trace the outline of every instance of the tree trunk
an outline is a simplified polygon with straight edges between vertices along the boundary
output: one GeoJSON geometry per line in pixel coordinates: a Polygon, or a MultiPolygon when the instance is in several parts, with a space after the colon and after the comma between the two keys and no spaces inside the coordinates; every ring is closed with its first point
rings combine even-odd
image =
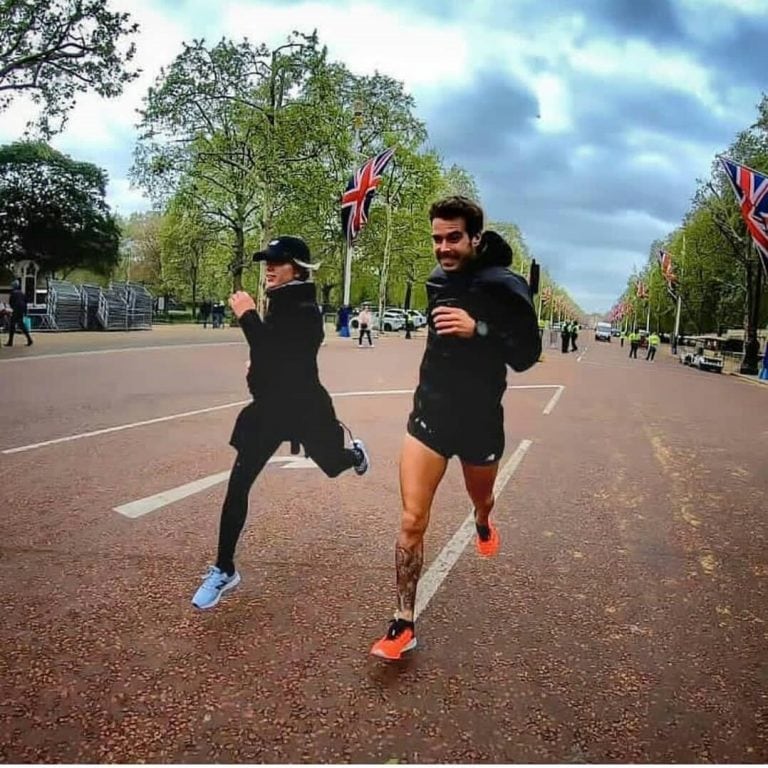
{"type": "Polygon", "coordinates": [[[757,304],[757,293],[760,289],[760,269],[759,264],[757,278],[753,281],[753,261],[749,259],[746,265],[745,276],[747,292],[745,307],[745,316],[744,320],[745,334],[745,354],[739,372],[750,375],[758,375],[759,343],[757,339],[756,314],[754,310],[757,304]]]}
{"type": "Polygon", "coordinates": [[[238,224],[234,229],[235,240],[234,247],[233,285],[233,292],[242,291],[242,274],[245,261],[245,241],[244,230],[242,224],[238,224]]]}
{"type": "Polygon", "coordinates": [[[190,270],[192,301],[192,316],[193,322],[196,321],[198,313],[197,310],[197,298],[198,276],[198,266],[192,265],[190,270]]]}
{"type": "Polygon", "coordinates": [[[411,306],[412,287],[413,283],[409,278],[406,284],[406,289],[403,302],[405,310],[409,310],[411,306]]]}
{"type": "Polygon", "coordinates": [[[391,205],[387,202],[386,209],[386,234],[385,238],[382,268],[379,286],[379,331],[381,334],[384,330],[384,321],[383,317],[387,299],[387,286],[390,256],[392,227],[391,224],[391,205]]]}

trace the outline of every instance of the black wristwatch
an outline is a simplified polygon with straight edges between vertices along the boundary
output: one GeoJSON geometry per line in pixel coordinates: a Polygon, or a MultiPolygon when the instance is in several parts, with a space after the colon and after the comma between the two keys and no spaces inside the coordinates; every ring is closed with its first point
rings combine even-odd
{"type": "Polygon", "coordinates": [[[488,326],[486,322],[482,320],[476,320],[475,335],[479,337],[484,338],[488,336],[488,326]]]}

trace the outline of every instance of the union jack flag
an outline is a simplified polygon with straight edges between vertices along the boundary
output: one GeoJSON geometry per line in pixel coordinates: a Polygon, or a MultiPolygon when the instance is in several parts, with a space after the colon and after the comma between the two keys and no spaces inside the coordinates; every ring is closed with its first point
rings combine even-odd
{"type": "Polygon", "coordinates": [[[673,284],[677,282],[677,277],[674,272],[671,255],[663,249],[660,249],[658,255],[660,268],[663,276],[667,284],[667,289],[670,295],[676,300],[678,297],[673,284]]]}
{"type": "Polygon", "coordinates": [[[751,236],[756,246],[764,268],[768,271],[768,177],[750,168],[725,158],[719,157],[738,200],[741,212],[751,236]]]}
{"type": "Polygon", "coordinates": [[[644,299],[648,297],[648,290],[645,284],[642,280],[638,280],[636,287],[636,294],[639,299],[644,299]]]}
{"type": "Polygon", "coordinates": [[[376,190],[382,179],[383,171],[395,152],[395,148],[390,148],[369,160],[352,176],[342,197],[341,206],[341,222],[349,247],[353,242],[366,222],[369,208],[376,190]]]}

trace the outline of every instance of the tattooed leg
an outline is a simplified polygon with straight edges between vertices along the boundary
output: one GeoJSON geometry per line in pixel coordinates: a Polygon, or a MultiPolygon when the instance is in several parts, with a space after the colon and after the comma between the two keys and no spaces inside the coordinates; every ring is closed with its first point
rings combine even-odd
{"type": "Polygon", "coordinates": [[[404,439],[400,463],[400,483],[403,508],[396,550],[397,591],[398,601],[397,617],[413,622],[417,586],[423,563],[423,540],[428,526],[432,502],[437,488],[447,467],[447,459],[429,448],[408,433],[404,439]]]}
{"type": "Polygon", "coordinates": [[[413,622],[417,586],[423,563],[423,541],[414,548],[407,548],[398,544],[396,548],[396,564],[398,607],[397,617],[413,622]]]}

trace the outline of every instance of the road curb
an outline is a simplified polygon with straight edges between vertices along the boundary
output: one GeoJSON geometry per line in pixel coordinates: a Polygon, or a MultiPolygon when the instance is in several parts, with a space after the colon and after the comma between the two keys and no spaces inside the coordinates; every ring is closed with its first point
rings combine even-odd
{"type": "Polygon", "coordinates": [[[747,381],[755,385],[763,387],[768,387],[768,380],[757,379],[753,377],[748,375],[735,372],[732,372],[728,375],[734,376],[742,380],[747,381]]]}

